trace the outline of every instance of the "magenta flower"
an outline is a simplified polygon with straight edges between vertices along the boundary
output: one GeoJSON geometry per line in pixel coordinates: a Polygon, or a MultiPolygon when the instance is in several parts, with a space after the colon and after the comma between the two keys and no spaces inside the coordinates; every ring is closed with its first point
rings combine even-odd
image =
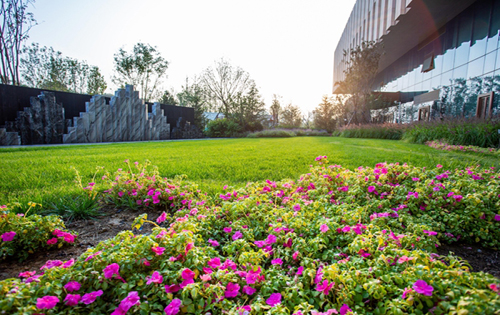
{"type": "Polygon", "coordinates": [[[216,257],[217,258],[214,258],[208,261],[207,265],[210,267],[215,269],[219,267],[221,264],[220,258],[216,257]]]}
{"type": "Polygon", "coordinates": [[[209,239],[208,242],[209,243],[214,247],[220,246],[219,245],[219,243],[215,240],[209,239]]]}
{"type": "Polygon", "coordinates": [[[277,240],[276,236],[272,234],[268,235],[268,236],[266,240],[266,243],[270,245],[271,244],[275,243],[277,240]]]}
{"type": "Polygon", "coordinates": [[[437,235],[437,232],[433,231],[424,230],[422,231],[430,236],[437,235]]]}
{"type": "Polygon", "coordinates": [[[300,266],[297,271],[297,275],[299,276],[302,275],[304,268],[303,266],[300,266]]]}
{"type": "Polygon", "coordinates": [[[146,284],[148,285],[152,283],[161,283],[163,282],[163,278],[161,274],[158,271],[154,271],[151,277],[148,279],[146,284]]]}
{"type": "Polygon", "coordinates": [[[13,240],[15,235],[16,235],[16,232],[12,231],[8,232],[6,232],[1,235],[2,241],[7,242],[7,241],[11,241],[13,240]]]}
{"type": "Polygon", "coordinates": [[[400,264],[405,262],[410,261],[415,259],[415,257],[411,257],[403,256],[399,258],[397,262],[400,264]]]}
{"type": "Polygon", "coordinates": [[[157,223],[159,224],[165,221],[166,219],[166,214],[167,213],[163,212],[162,213],[156,220],[157,223]]]}
{"type": "Polygon", "coordinates": [[[60,301],[58,297],[54,296],[45,296],[41,298],[36,299],[38,300],[37,301],[36,307],[39,309],[50,309],[54,308],[56,304],[60,301]]]}
{"type": "Polygon", "coordinates": [[[182,288],[177,284],[171,284],[173,285],[168,286],[170,285],[165,285],[165,289],[166,293],[173,293],[177,292],[182,288]]]}
{"type": "Polygon", "coordinates": [[[56,244],[58,240],[57,238],[52,238],[48,240],[47,239],[47,244],[50,245],[56,244]]]}
{"type": "Polygon", "coordinates": [[[181,304],[182,306],[182,301],[179,299],[175,299],[171,301],[164,310],[164,311],[166,314],[167,315],[174,315],[178,314],[181,304]]]}
{"type": "Polygon", "coordinates": [[[344,226],[346,227],[342,228],[342,232],[344,232],[345,233],[350,231],[351,230],[350,226],[344,226]]]}
{"type": "Polygon", "coordinates": [[[413,289],[418,293],[428,296],[432,296],[433,287],[432,286],[427,284],[424,280],[417,280],[413,285],[413,289]]]}
{"type": "Polygon", "coordinates": [[[84,304],[88,305],[92,303],[96,300],[96,298],[102,295],[103,293],[102,289],[97,291],[94,291],[83,295],[82,299],[81,300],[84,304]]]}
{"type": "Polygon", "coordinates": [[[489,288],[495,292],[499,292],[500,288],[500,286],[496,284],[491,284],[490,283],[489,288]]]}
{"type": "Polygon", "coordinates": [[[181,275],[184,280],[190,280],[194,279],[195,275],[195,273],[191,270],[189,268],[186,268],[182,271],[182,275],[181,275]]]}
{"type": "Polygon", "coordinates": [[[499,221],[500,221],[500,215],[498,214],[496,214],[494,218],[494,220],[499,221]]]}
{"type": "Polygon", "coordinates": [[[71,259],[67,261],[62,265],[62,268],[68,268],[74,265],[75,261],[75,259],[71,259]]]}
{"type": "Polygon", "coordinates": [[[376,190],[375,186],[369,186],[368,188],[368,192],[372,193],[373,192],[376,190]]]}
{"type": "Polygon", "coordinates": [[[276,259],[275,259],[271,261],[272,265],[280,265],[280,267],[283,263],[282,259],[278,258],[276,259]]]}
{"type": "Polygon", "coordinates": [[[297,260],[297,258],[299,254],[298,250],[297,252],[296,250],[292,256],[293,260],[297,260]]]}
{"type": "Polygon", "coordinates": [[[330,291],[334,284],[334,282],[333,282],[329,284],[328,281],[329,280],[323,280],[323,282],[322,283],[318,283],[316,287],[316,290],[321,292],[325,295],[328,295],[330,291]]]}
{"type": "Polygon", "coordinates": [[[281,303],[281,299],[282,297],[280,293],[274,293],[270,295],[270,296],[266,301],[266,303],[272,307],[273,307],[281,303]]]}
{"type": "Polygon", "coordinates": [[[296,204],[293,206],[293,210],[295,211],[299,211],[301,209],[300,204],[296,204]]]}
{"type": "Polygon", "coordinates": [[[232,229],[231,227],[226,227],[222,229],[224,230],[223,231],[226,233],[231,233],[232,229]]]}
{"type": "Polygon", "coordinates": [[[67,294],[64,300],[65,304],[69,306],[75,306],[80,302],[81,298],[82,297],[78,294],[67,294]]]}
{"type": "Polygon", "coordinates": [[[117,263],[113,263],[104,268],[103,272],[106,279],[110,279],[116,274],[118,278],[121,278],[119,273],[119,269],[120,267],[117,263]]]}
{"type": "Polygon", "coordinates": [[[352,312],[352,308],[351,310],[347,304],[343,304],[341,308],[339,309],[340,315],[344,315],[348,312],[352,312]]]}
{"type": "Polygon", "coordinates": [[[256,291],[257,290],[247,285],[245,287],[244,285],[243,292],[246,293],[248,295],[253,295],[256,291]]]}
{"type": "Polygon", "coordinates": [[[63,263],[62,261],[58,260],[49,260],[39,269],[41,270],[45,268],[47,269],[51,269],[52,268],[61,266],[63,263]]]}
{"type": "Polygon", "coordinates": [[[410,288],[405,288],[403,293],[402,295],[402,299],[406,299],[406,296],[414,291],[410,288]]]}
{"type": "Polygon", "coordinates": [[[153,249],[151,250],[157,254],[155,255],[162,255],[164,253],[165,249],[166,248],[162,247],[157,246],[155,247],[150,248],[153,249]]]}
{"type": "Polygon", "coordinates": [[[113,315],[119,315],[126,314],[128,311],[132,306],[140,304],[140,299],[137,291],[133,291],[128,294],[128,296],[121,301],[118,307],[112,314],[113,315]]]}
{"type": "Polygon", "coordinates": [[[24,271],[26,272],[19,273],[19,277],[28,278],[36,274],[36,271],[24,271]]]}
{"type": "Polygon", "coordinates": [[[236,283],[229,282],[226,287],[226,289],[224,294],[226,298],[236,297],[238,295],[240,288],[240,286],[236,283]]]}
{"type": "Polygon", "coordinates": [[[69,292],[71,292],[79,290],[81,288],[81,284],[79,282],[75,281],[70,281],[63,287],[69,292]]]}
{"type": "Polygon", "coordinates": [[[232,239],[235,240],[239,239],[243,237],[243,234],[239,231],[237,231],[233,234],[232,239]]]}
{"type": "Polygon", "coordinates": [[[329,229],[329,228],[326,224],[322,224],[320,227],[320,231],[323,233],[326,233],[329,229]]]}

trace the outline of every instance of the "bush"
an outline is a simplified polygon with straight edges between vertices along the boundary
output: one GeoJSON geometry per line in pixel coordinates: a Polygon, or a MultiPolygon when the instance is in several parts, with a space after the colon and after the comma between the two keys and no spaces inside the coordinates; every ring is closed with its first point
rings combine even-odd
{"type": "Polygon", "coordinates": [[[381,139],[400,140],[407,127],[406,125],[384,123],[386,124],[377,124],[355,125],[351,125],[343,127],[336,131],[333,135],[342,137],[351,138],[370,138],[381,139]]]}
{"type": "MultiPolygon", "coordinates": [[[[492,314],[500,308],[499,280],[489,274],[471,272],[465,262],[453,256],[440,256],[434,253],[441,241],[454,242],[458,239],[498,248],[500,244],[499,174],[487,169],[470,168],[465,170],[445,171],[440,168],[425,169],[396,164],[377,164],[374,168],[366,167],[350,170],[337,165],[328,165],[327,157],[321,156],[315,159],[320,164],[294,181],[250,183],[244,188],[222,194],[210,204],[198,204],[200,195],[193,195],[174,212],[168,228],[155,227],[150,235],[133,235],[129,230],[99,244],[79,257],[74,263],[47,267],[43,275],[23,274],[21,279],[10,279],[0,282],[0,292],[5,292],[0,301],[0,308],[8,314],[38,313],[45,307],[52,314],[86,313],[91,314],[138,312],[142,314],[163,313],[166,306],[169,314],[187,313],[192,314],[235,314],[246,311],[258,314],[314,314],[313,310],[345,314],[350,310],[359,314],[446,314],[455,312],[475,314],[492,314]]],[[[135,179],[135,186],[154,183],[158,177],[143,176],[135,179]]],[[[144,213],[134,223],[135,229],[148,222],[144,213]]],[[[151,192],[153,196],[166,190],[162,185],[151,192]]],[[[132,184],[123,194],[134,193],[132,184]]],[[[160,214],[156,222],[164,220],[160,214]]]]}
{"type": "Polygon", "coordinates": [[[261,138],[284,137],[307,136],[330,136],[330,134],[325,130],[297,129],[299,128],[291,129],[278,129],[270,129],[264,130],[260,132],[255,132],[246,136],[252,138],[258,138],[263,137],[261,138]]]}
{"type": "Polygon", "coordinates": [[[225,118],[223,119],[218,119],[210,121],[207,125],[206,129],[206,133],[208,137],[216,138],[225,137],[233,137],[238,135],[242,131],[240,125],[233,121],[225,118]]]}
{"type": "Polygon", "coordinates": [[[2,236],[0,243],[0,259],[13,258],[21,261],[27,259],[29,255],[39,251],[57,247],[58,248],[68,244],[73,244],[76,236],[76,232],[68,232],[65,228],[64,223],[59,216],[52,215],[48,216],[42,216],[35,214],[27,216],[10,212],[7,206],[2,206],[0,217],[0,233],[2,236]]]}
{"type": "Polygon", "coordinates": [[[451,145],[476,146],[485,148],[498,146],[500,139],[498,132],[500,128],[500,120],[458,119],[453,120],[438,121],[424,122],[420,122],[412,123],[404,133],[403,140],[415,143],[423,144],[430,141],[437,140],[441,140],[446,142],[451,145]]]}

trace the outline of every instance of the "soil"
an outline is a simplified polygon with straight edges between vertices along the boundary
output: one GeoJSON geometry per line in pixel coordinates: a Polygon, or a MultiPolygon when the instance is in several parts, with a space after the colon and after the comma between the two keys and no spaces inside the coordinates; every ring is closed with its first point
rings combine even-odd
{"type": "MultiPolygon", "coordinates": [[[[78,232],[77,244],[73,246],[69,246],[59,249],[37,253],[30,257],[27,261],[21,262],[13,260],[7,260],[0,263],[0,280],[19,276],[19,272],[39,270],[48,260],[60,260],[65,261],[73,258],[76,259],[89,248],[96,246],[99,242],[113,237],[123,230],[131,230],[132,223],[137,216],[143,213],[148,213],[148,220],[155,220],[160,214],[155,211],[142,211],[124,210],[112,208],[104,208],[102,211],[103,215],[94,220],[83,220],[66,223],[67,229],[78,232]]],[[[446,256],[449,254],[460,257],[467,261],[475,272],[483,271],[491,274],[500,279],[500,252],[492,249],[487,249],[476,245],[464,244],[444,244],[438,248],[438,254],[446,256]]],[[[134,234],[146,234],[151,233],[153,225],[145,223],[140,231],[134,230],[134,234]]]]}
{"type": "MultiPolygon", "coordinates": [[[[123,210],[112,208],[103,208],[101,211],[102,215],[93,220],[82,220],[65,223],[67,229],[78,232],[78,237],[74,246],[68,246],[58,249],[36,253],[29,257],[26,261],[20,262],[16,260],[6,260],[0,262],[0,280],[14,277],[18,277],[19,273],[26,271],[37,271],[45,264],[47,260],[60,260],[65,261],[73,258],[76,259],[89,248],[96,246],[99,242],[113,237],[123,230],[131,230],[131,226],[135,218],[142,213],[147,213],[149,220],[154,221],[160,214],[156,211],[143,211],[123,210]]],[[[146,234],[150,233],[154,225],[145,223],[140,231],[134,229],[133,234],[146,234]]]]}

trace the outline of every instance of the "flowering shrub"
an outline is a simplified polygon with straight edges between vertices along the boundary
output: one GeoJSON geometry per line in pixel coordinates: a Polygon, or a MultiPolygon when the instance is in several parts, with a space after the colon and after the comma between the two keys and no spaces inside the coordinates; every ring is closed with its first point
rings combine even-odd
{"type": "MultiPolygon", "coordinates": [[[[295,181],[252,183],[243,188],[218,196],[218,202],[197,205],[197,209],[177,206],[170,208],[172,219],[167,228],[155,227],[150,235],[134,235],[128,230],[90,249],[75,261],[47,263],[41,276],[34,271],[21,274],[19,279],[10,279],[0,282],[0,308],[10,314],[45,312],[46,314],[101,313],[124,314],[128,312],[179,314],[348,314],[352,313],[391,314],[460,313],[491,314],[500,308],[499,280],[488,274],[471,272],[463,261],[453,256],[440,256],[434,253],[441,241],[478,241],[487,246],[498,248],[500,239],[499,173],[486,169],[470,168],[465,170],[445,171],[440,168],[425,169],[395,164],[379,164],[374,168],[359,168],[353,171],[328,163],[326,156],[316,158],[319,165],[295,181]]],[[[205,195],[192,193],[189,198],[195,204],[205,195]]],[[[147,224],[147,217],[142,214],[133,225],[147,224]]],[[[166,220],[166,213],[162,213],[154,220],[160,223],[166,220]]],[[[116,186],[127,185],[115,178],[116,186]]]]}
{"type": "Polygon", "coordinates": [[[31,254],[42,249],[59,248],[65,245],[74,243],[76,234],[66,231],[64,223],[59,216],[45,216],[35,215],[26,216],[23,214],[17,214],[10,212],[7,206],[1,206],[0,221],[0,232],[1,236],[0,247],[0,259],[13,258],[24,260],[31,254]]]}

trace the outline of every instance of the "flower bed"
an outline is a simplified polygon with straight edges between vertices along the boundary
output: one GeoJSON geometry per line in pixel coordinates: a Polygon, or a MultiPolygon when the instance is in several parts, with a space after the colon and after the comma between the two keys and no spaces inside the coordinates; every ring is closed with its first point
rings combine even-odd
{"type": "MultiPolygon", "coordinates": [[[[452,256],[444,257],[433,253],[441,241],[481,242],[485,246],[500,247],[500,174],[490,169],[469,168],[464,170],[446,171],[439,167],[429,169],[393,164],[379,164],[374,168],[361,167],[353,171],[328,163],[325,157],[317,157],[318,165],[295,181],[250,183],[243,189],[234,190],[226,187],[225,192],[215,199],[208,198],[193,186],[166,180],[138,166],[139,173],[121,171],[112,177],[112,187],[107,193],[110,202],[158,208],[158,216],[152,234],[135,236],[130,232],[123,232],[89,250],[74,262],[52,262],[44,267],[42,277],[33,272],[20,274],[20,278],[0,282],[0,291],[4,293],[0,308],[10,314],[42,312],[46,314],[99,313],[125,314],[130,310],[148,314],[208,313],[215,314],[346,314],[352,312],[361,314],[450,313],[493,313],[500,308],[499,280],[488,274],[471,272],[464,261],[452,256]]],[[[136,228],[149,223],[143,214],[133,223],[136,228]]]]}
{"type": "Polygon", "coordinates": [[[483,148],[475,146],[470,145],[466,146],[460,145],[451,145],[443,141],[430,141],[425,143],[426,145],[436,149],[450,151],[472,152],[479,153],[487,154],[498,155],[500,154],[500,150],[493,148],[483,148]]]}

